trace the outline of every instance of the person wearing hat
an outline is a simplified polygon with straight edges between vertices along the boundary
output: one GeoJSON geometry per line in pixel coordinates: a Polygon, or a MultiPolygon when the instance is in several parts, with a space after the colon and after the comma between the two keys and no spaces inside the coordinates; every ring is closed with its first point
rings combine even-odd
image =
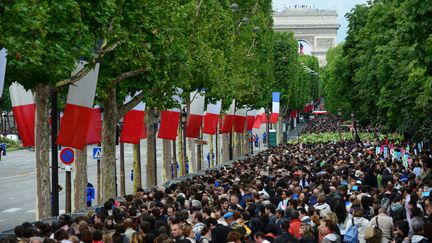
{"type": "Polygon", "coordinates": [[[224,218],[228,225],[231,229],[231,231],[236,231],[244,235],[246,234],[246,230],[242,225],[238,223],[236,219],[237,218],[241,217],[239,213],[237,212],[235,213],[230,211],[225,214],[224,213],[224,218]],[[236,218],[235,217],[234,218],[235,214],[237,214],[236,218]]]}

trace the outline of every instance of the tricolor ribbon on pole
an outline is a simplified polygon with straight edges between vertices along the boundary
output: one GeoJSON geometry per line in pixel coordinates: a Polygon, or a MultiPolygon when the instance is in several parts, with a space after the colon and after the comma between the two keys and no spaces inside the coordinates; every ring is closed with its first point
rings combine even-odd
{"type": "Polygon", "coordinates": [[[280,92],[273,92],[272,95],[272,112],[270,120],[271,123],[277,123],[279,114],[280,104],[280,92]]]}
{"type": "Polygon", "coordinates": [[[221,102],[220,100],[213,104],[211,103],[207,104],[207,111],[205,115],[204,116],[204,122],[203,133],[212,135],[216,134],[219,120],[219,117],[221,109],[221,102]]]}
{"type": "Polygon", "coordinates": [[[14,82],[9,88],[13,114],[16,122],[19,135],[20,135],[23,146],[28,147],[34,146],[35,138],[35,131],[34,133],[35,125],[35,106],[34,99],[33,95],[31,91],[26,91],[23,86],[16,82],[14,82]]]}
{"type": "MultiPolygon", "coordinates": [[[[64,115],[61,122],[59,134],[57,138],[57,144],[83,150],[86,144],[87,135],[90,124],[96,88],[99,69],[99,63],[97,63],[94,68],[87,73],[87,74],[74,84],[69,85],[68,95],[64,115]]],[[[72,75],[76,74],[84,67],[85,63],[80,61],[77,66],[78,66],[72,75]]]]}
{"type": "Polygon", "coordinates": [[[198,138],[199,133],[201,126],[203,117],[204,109],[205,96],[201,94],[197,91],[190,93],[190,100],[192,101],[190,105],[190,112],[186,126],[186,130],[185,133],[186,137],[191,138],[198,138]]]}

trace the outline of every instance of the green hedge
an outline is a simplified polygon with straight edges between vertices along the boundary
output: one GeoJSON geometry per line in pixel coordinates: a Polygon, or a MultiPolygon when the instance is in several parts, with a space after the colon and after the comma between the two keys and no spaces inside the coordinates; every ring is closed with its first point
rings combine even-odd
{"type": "MultiPolygon", "coordinates": [[[[323,142],[338,141],[340,140],[339,133],[319,133],[317,134],[305,134],[301,135],[299,140],[297,141],[292,141],[295,143],[300,142],[298,141],[305,143],[316,143],[323,142]]],[[[403,141],[403,135],[395,134],[380,134],[378,139],[382,140],[386,138],[386,137],[390,139],[395,140],[403,141]]],[[[374,141],[375,137],[373,133],[359,133],[360,139],[363,141],[369,140],[370,141],[374,141]]],[[[341,133],[342,140],[351,140],[354,138],[353,137],[351,132],[343,132],[345,133],[341,133]]]]}

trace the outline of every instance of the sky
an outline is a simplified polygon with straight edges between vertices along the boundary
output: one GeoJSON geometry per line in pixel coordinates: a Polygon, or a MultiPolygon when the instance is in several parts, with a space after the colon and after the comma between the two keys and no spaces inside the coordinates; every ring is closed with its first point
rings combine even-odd
{"type": "Polygon", "coordinates": [[[337,43],[343,42],[346,36],[348,22],[344,16],[357,4],[363,4],[367,2],[367,0],[273,0],[273,10],[282,11],[285,7],[287,8],[291,7],[292,9],[296,5],[298,6],[305,5],[319,9],[324,9],[337,10],[338,15],[337,22],[342,25],[338,31],[337,39],[337,43]]]}

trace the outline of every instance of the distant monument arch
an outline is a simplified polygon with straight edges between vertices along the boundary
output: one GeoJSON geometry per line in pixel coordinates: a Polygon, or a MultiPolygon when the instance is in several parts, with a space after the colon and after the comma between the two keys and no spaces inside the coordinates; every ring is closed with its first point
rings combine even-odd
{"type": "Polygon", "coordinates": [[[273,29],[276,31],[292,31],[297,39],[300,41],[304,41],[310,45],[312,49],[311,54],[317,57],[321,66],[326,65],[326,54],[329,49],[336,46],[337,31],[341,25],[337,23],[337,12],[334,10],[320,10],[313,8],[302,7],[300,8],[287,8],[280,12],[274,12],[273,15],[274,25],[273,29]]]}

